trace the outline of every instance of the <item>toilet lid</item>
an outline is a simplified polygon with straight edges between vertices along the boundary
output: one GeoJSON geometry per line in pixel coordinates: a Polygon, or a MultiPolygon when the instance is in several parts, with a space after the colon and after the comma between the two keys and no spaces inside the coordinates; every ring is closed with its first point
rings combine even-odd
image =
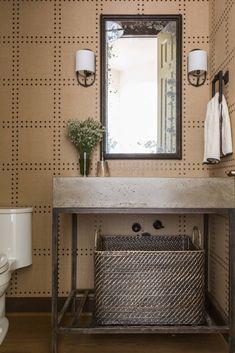
{"type": "Polygon", "coordinates": [[[0,253],[0,274],[8,270],[9,266],[8,260],[7,256],[4,253],[0,253]]]}

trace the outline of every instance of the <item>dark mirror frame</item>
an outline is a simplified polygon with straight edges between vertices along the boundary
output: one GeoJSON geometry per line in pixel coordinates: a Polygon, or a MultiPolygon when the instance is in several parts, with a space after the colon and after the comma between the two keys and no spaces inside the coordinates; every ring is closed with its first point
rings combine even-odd
{"type": "Polygon", "coordinates": [[[182,159],[182,136],[181,138],[182,130],[182,102],[181,104],[182,96],[182,15],[100,15],[100,39],[101,61],[101,93],[100,97],[101,115],[101,121],[104,126],[107,126],[106,122],[107,120],[106,102],[107,98],[106,91],[107,88],[106,83],[107,81],[105,43],[105,21],[140,20],[160,21],[167,20],[176,22],[176,63],[176,152],[174,153],[142,154],[138,153],[134,154],[111,154],[106,152],[106,134],[104,134],[103,142],[101,147],[102,151],[101,153],[104,159],[176,159],[182,159]]]}

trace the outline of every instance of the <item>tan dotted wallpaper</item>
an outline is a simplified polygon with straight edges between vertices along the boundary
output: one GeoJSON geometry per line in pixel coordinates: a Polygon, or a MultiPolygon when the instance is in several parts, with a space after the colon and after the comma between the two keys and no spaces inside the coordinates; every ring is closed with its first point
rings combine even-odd
{"type": "MultiPolygon", "coordinates": [[[[235,11],[235,0],[210,0],[210,79],[212,80],[215,74],[220,70],[226,71],[229,70],[229,82],[224,88],[223,92],[226,98],[228,105],[232,127],[233,137],[235,136],[235,50],[235,25],[234,21],[235,11]]],[[[211,231],[210,242],[211,245],[210,250],[210,285],[212,293],[226,314],[228,311],[228,297],[229,293],[228,286],[228,278],[229,232],[228,218],[221,216],[212,216],[210,222],[211,231]]],[[[216,176],[227,177],[226,172],[235,168],[234,154],[222,160],[220,164],[209,168],[209,176],[216,176]]]]}
{"type": "MultiPolygon", "coordinates": [[[[111,176],[154,176],[205,177],[220,172],[220,166],[212,169],[202,165],[203,151],[203,129],[206,105],[211,93],[209,81],[203,87],[195,88],[187,84],[186,61],[188,52],[195,47],[209,50],[209,11],[211,12],[212,44],[212,74],[220,68],[229,67],[231,75],[234,70],[235,41],[231,34],[234,10],[234,1],[219,1],[192,0],[51,0],[0,0],[0,188],[0,206],[32,205],[34,209],[33,232],[33,266],[18,271],[14,274],[11,286],[8,292],[8,296],[49,296],[51,292],[51,226],[52,176],[79,176],[77,152],[66,138],[66,122],[71,118],[81,118],[92,116],[99,120],[100,84],[100,38],[99,20],[101,14],[183,14],[182,91],[182,129],[183,153],[182,160],[110,161],[111,176]],[[74,71],[76,49],[89,48],[96,52],[97,77],[95,85],[87,89],[78,86],[74,71]],[[229,10],[223,8],[222,4],[229,6],[229,10]]],[[[138,219],[133,216],[87,216],[79,217],[79,281],[81,287],[93,287],[93,244],[94,230],[100,225],[103,233],[130,233],[131,224],[138,219]]],[[[60,223],[60,294],[68,293],[70,280],[70,260],[69,218],[62,217],[60,223]]],[[[198,216],[170,216],[165,215],[156,217],[163,221],[165,233],[190,233],[193,225],[197,224],[202,228],[202,218],[198,216]]],[[[154,217],[145,215],[137,217],[144,229],[153,232],[152,223],[154,217]]],[[[234,81],[230,80],[229,85],[226,89],[231,112],[234,117],[235,103],[232,93],[234,81]]],[[[91,175],[95,176],[99,153],[98,148],[93,155],[91,175]]],[[[231,164],[233,160],[225,162],[222,172],[231,164]]]]}
{"type": "MultiPolygon", "coordinates": [[[[235,88],[235,35],[234,37],[235,29],[234,17],[235,15],[235,0],[225,0],[221,1],[217,0],[212,0],[210,3],[210,46],[210,79],[213,79],[214,75],[220,70],[224,72],[229,71],[229,82],[224,88],[223,92],[226,98],[229,110],[233,133],[235,137],[235,94],[234,96],[235,88]]],[[[230,157],[225,157],[219,165],[210,168],[209,173],[210,176],[226,176],[226,171],[230,170],[235,168],[235,163],[234,154],[230,157]]]]}

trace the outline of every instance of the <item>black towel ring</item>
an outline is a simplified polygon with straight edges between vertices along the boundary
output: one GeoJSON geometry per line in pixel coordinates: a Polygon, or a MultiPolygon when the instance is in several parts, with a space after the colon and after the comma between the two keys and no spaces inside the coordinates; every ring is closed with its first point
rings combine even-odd
{"type": "Polygon", "coordinates": [[[222,70],[220,70],[214,77],[212,81],[212,97],[214,97],[215,93],[215,86],[217,81],[219,81],[219,103],[223,102],[222,101],[223,87],[223,81],[225,85],[229,82],[229,71],[226,71],[224,75],[222,70]]]}

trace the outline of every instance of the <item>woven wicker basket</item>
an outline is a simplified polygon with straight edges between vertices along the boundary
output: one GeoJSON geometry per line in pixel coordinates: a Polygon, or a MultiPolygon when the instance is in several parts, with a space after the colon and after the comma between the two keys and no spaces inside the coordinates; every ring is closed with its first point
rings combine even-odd
{"type": "Polygon", "coordinates": [[[95,256],[95,300],[96,304],[95,315],[97,324],[102,325],[196,325],[204,323],[204,251],[195,247],[188,236],[103,236],[99,238],[95,256]]]}

